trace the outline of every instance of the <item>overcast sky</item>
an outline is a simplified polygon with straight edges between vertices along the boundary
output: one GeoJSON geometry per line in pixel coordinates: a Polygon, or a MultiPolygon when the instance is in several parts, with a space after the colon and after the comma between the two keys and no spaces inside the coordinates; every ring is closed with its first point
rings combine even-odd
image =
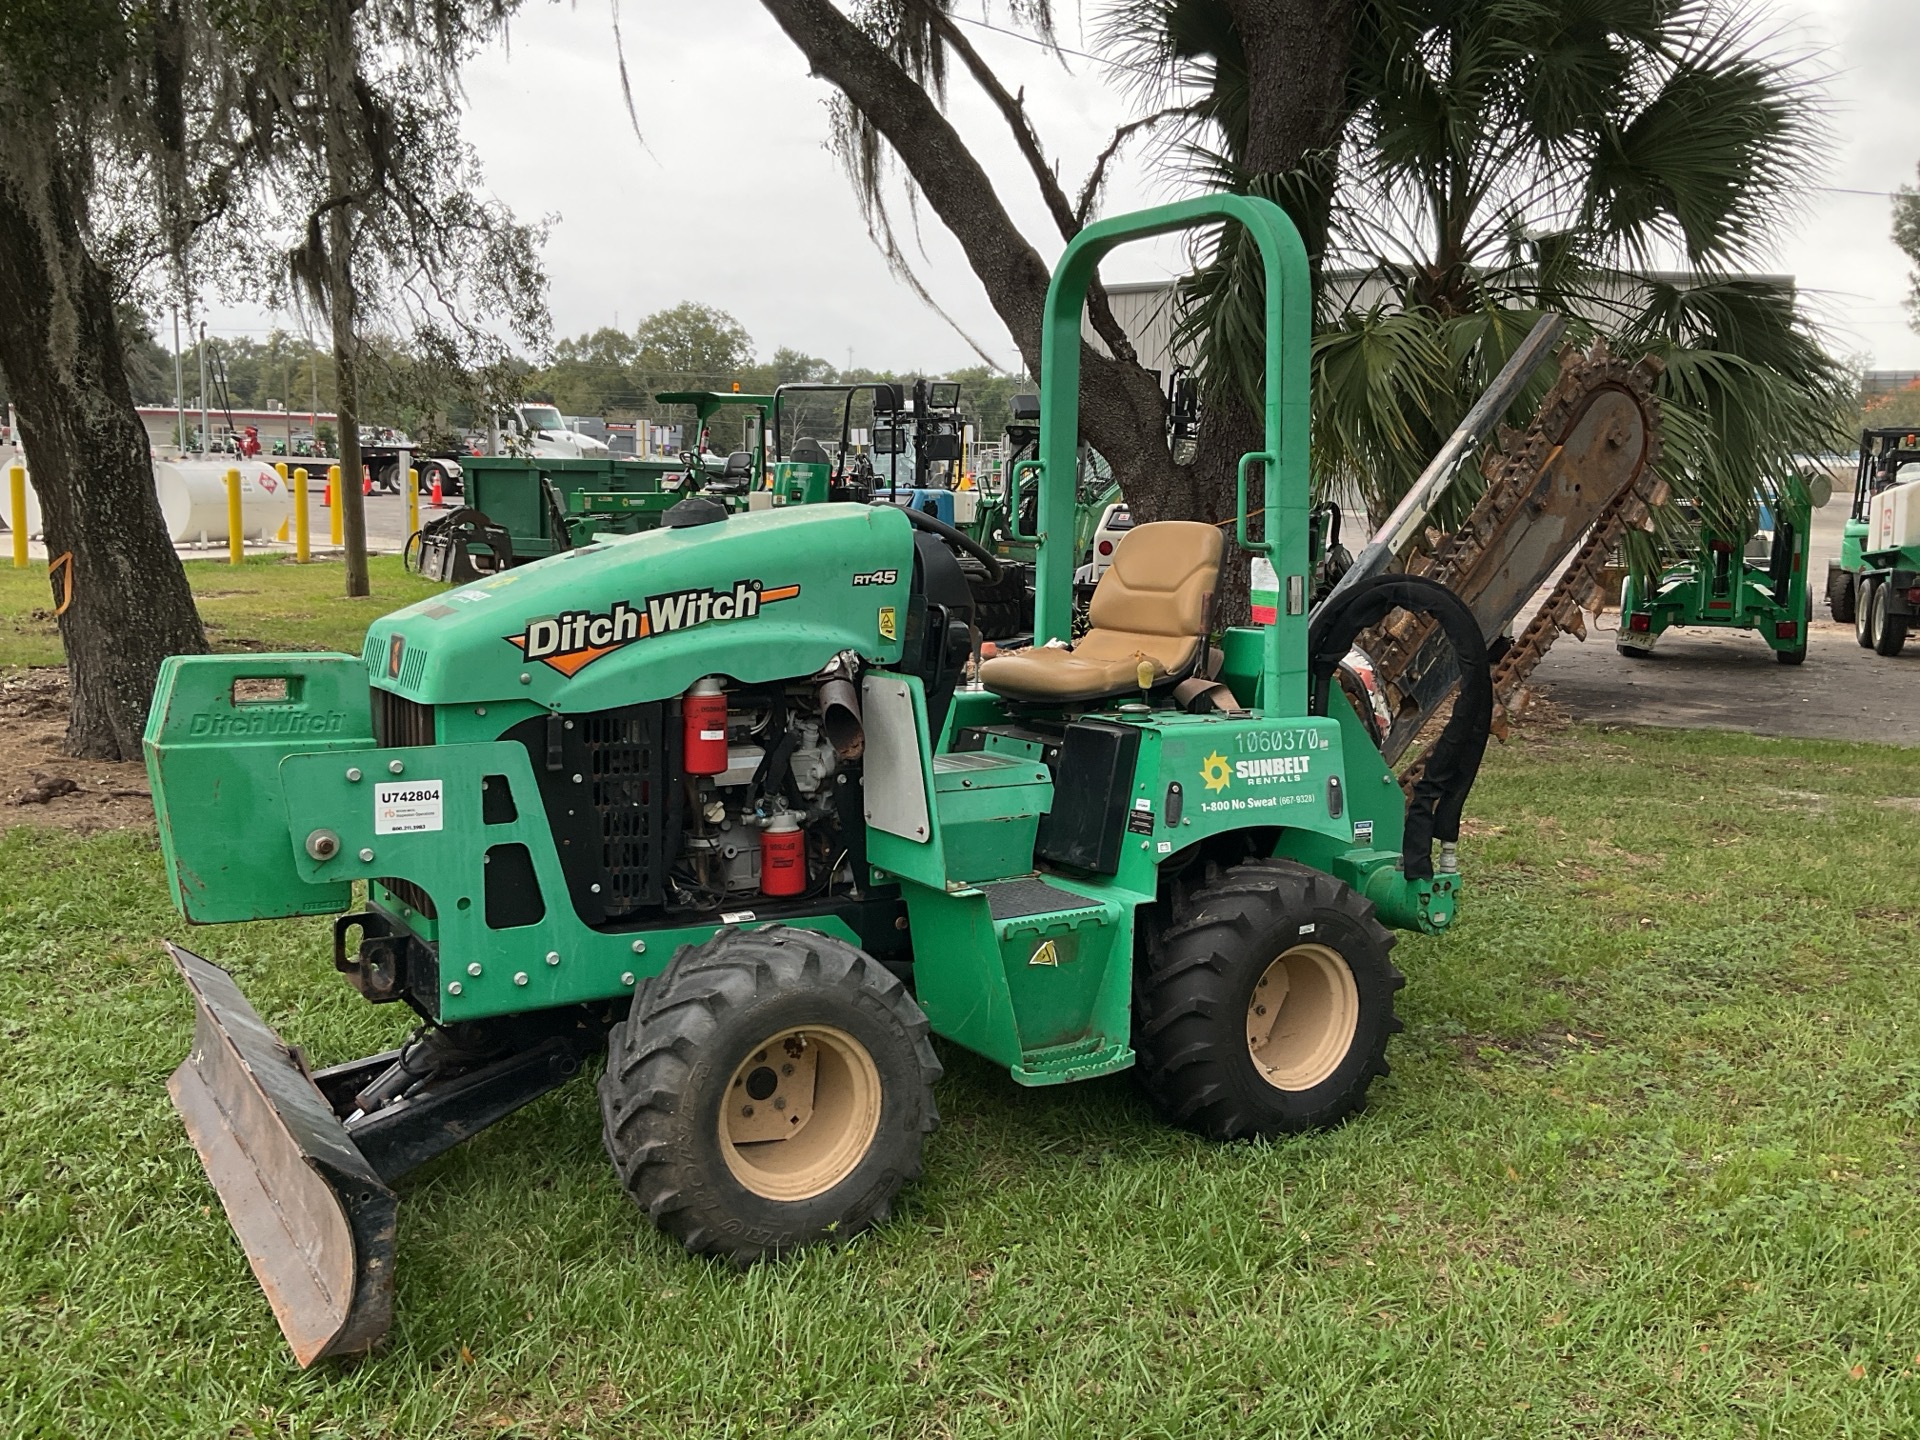
{"type": "MultiPolygon", "coordinates": [[[[888,272],[866,235],[847,184],[828,150],[827,85],[808,76],[804,61],[755,0],[623,0],[620,16],[642,138],[636,138],[622,102],[605,0],[533,1],[502,43],[467,68],[468,134],[481,155],[491,189],[524,217],[553,217],[546,255],[556,336],[616,323],[629,329],[644,314],[688,299],[719,305],[743,322],[763,356],[786,344],[832,361],[932,373],[977,362],[967,343],[888,272]]],[[[1833,189],[1884,192],[1913,179],[1920,156],[1920,90],[1911,68],[1920,55],[1920,0],[1773,0],[1776,17],[1832,71],[1834,157],[1822,180],[1833,189]]],[[[1780,242],[1767,267],[1791,273],[1817,297],[1838,349],[1877,368],[1920,369],[1920,338],[1905,323],[1906,263],[1889,238],[1889,203],[1883,194],[1820,193],[1805,214],[1783,216],[1780,242]]],[[[1069,56],[1067,66],[1034,46],[972,26],[969,34],[1012,88],[1024,87],[1030,112],[1071,191],[1133,103],[1101,65],[1069,56]]],[[[1004,367],[1016,364],[1015,350],[955,243],[928,214],[915,264],[946,311],[1004,367]]],[[[1002,198],[1051,259],[1058,246],[1001,121],[956,77],[950,114],[998,184],[1002,198]]],[[[1176,272],[1180,252],[1166,246],[1121,251],[1105,267],[1108,280],[1152,278],[1176,272]]],[[[1107,213],[1171,198],[1141,162],[1121,168],[1107,198],[1107,213]]],[[[1064,45],[1087,49],[1078,16],[1098,14],[1098,0],[1056,0],[1064,45]]],[[[258,327],[261,317],[223,312],[235,326],[258,327]]]]}

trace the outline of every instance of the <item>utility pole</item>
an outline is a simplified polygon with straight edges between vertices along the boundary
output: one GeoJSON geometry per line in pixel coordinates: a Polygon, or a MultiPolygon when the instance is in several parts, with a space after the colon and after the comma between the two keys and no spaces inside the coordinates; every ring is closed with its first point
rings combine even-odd
{"type": "Polygon", "coordinates": [[[176,385],[176,443],[183,456],[186,448],[184,397],[183,360],[180,337],[179,306],[176,300],[172,305],[174,366],[176,385]]]}
{"type": "Polygon", "coordinates": [[[206,360],[206,321],[200,322],[197,349],[199,367],[199,404],[200,412],[199,453],[206,454],[208,446],[208,406],[206,360]]]}

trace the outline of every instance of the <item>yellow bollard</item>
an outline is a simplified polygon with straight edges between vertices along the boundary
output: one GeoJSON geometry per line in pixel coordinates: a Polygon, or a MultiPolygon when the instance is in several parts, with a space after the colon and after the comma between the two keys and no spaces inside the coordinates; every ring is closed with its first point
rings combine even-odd
{"type": "Polygon", "coordinates": [[[231,468],[226,472],[225,482],[227,486],[230,564],[241,565],[244,557],[243,519],[240,485],[240,473],[237,468],[231,468]]]}
{"type": "Polygon", "coordinates": [[[341,474],[339,465],[329,466],[328,479],[331,502],[330,511],[330,525],[331,545],[337,548],[343,546],[341,489],[341,474]]]}
{"type": "Polygon", "coordinates": [[[12,534],[13,567],[24,568],[28,565],[28,544],[26,510],[26,473],[22,465],[16,464],[9,469],[9,502],[8,523],[12,534]]]}
{"type": "MultiPolygon", "coordinates": [[[[289,473],[287,465],[283,462],[275,462],[273,467],[283,485],[289,484],[289,473]]],[[[285,543],[289,537],[290,520],[284,520],[276,533],[275,539],[279,543],[285,543]]]]}
{"type": "Polygon", "coordinates": [[[304,564],[310,561],[310,535],[307,486],[308,482],[308,471],[302,467],[294,470],[292,479],[295,523],[296,551],[296,562],[304,564]]]}
{"type": "Polygon", "coordinates": [[[417,468],[408,468],[408,536],[416,533],[420,530],[419,509],[419,473],[417,468]]]}

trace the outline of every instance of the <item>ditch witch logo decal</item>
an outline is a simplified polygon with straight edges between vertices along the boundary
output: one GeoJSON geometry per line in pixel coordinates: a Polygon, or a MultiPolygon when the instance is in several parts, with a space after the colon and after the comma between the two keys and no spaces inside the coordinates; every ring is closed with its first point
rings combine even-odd
{"type": "Polygon", "coordinates": [[[689,589],[646,598],[638,607],[617,600],[607,612],[573,611],[529,622],[522,633],[502,638],[522,651],[528,661],[541,661],[569,678],[594,661],[633,642],[715,621],[754,618],[763,606],[796,597],[802,588],[797,584],[765,589],[760,580],[741,580],[728,591],[689,589]]]}

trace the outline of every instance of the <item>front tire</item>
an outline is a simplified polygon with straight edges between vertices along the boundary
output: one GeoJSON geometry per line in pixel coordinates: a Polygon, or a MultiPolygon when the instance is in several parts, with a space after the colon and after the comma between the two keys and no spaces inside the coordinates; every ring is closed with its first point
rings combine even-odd
{"type": "Polygon", "coordinates": [[[1890,615],[1890,587],[1885,581],[1874,585],[1872,597],[1871,644],[1876,654],[1885,657],[1894,657],[1900,654],[1907,639],[1909,628],[1909,617],[1890,615]]]}
{"type": "Polygon", "coordinates": [[[1386,1073],[1385,1045],[1401,1027],[1392,1002],[1405,980],[1388,959],[1395,937],[1375,920],[1373,906],[1337,879],[1294,862],[1258,859],[1235,866],[1191,894],[1175,922],[1155,937],[1136,996],[1136,1043],[1143,1083],[1154,1104],[1173,1122],[1214,1139],[1229,1140],[1294,1133],[1333,1125],[1361,1108],[1373,1078],[1386,1073]]]}
{"type": "Polygon", "coordinates": [[[704,944],[683,949],[611,1033],[607,1069],[600,1083],[605,1145],[631,1198],[656,1224],[693,1252],[724,1255],[743,1265],[817,1243],[841,1241],[887,1219],[899,1190],[921,1172],[923,1139],[938,1124],[932,1086],[940,1074],[923,1013],[894,976],[858,948],[830,936],[773,925],[757,931],[721,930],[704,944]]]}

